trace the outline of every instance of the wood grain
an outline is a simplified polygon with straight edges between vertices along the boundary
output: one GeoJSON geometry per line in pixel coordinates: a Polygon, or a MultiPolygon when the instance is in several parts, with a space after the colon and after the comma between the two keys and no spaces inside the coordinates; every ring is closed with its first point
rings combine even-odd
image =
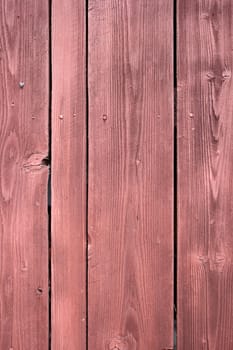
{"type": "Polygon", "coordinates": [[[43,350],[48,349],[48,253],[47,192],[48,168],[42,161],[48,154],[48,6],[47,1],[42,0],[38,2],[17,0],[13,1],[2,0],[0,4],[0,21],[1,25],[0,40],[0,96],[1,100],[0,109],[0,240],[0,349],[10,349],[25,350],[34,349],[43,350]]]}
{"type": "Polygon", "coordinates": [[[53,0],[52,5],[52,350],[81,350],[85,349],[86,311],[85,299],[86,235],[86,120],[85,63],[85,0],[53,0]]]}
{"type": "Polygon", "coordinates": [[[162,0],[130,0],[104,1],[90,0],[88,9],[89,39],[88,73],[89,89],[89,180],[88,201],[89,205],[88,220],[89,275],[88,286],[88,332],[89,349],[150,350],[173,349],[172,329],[173,309],[173,274],[172,270],[173,252],[173,70],[173,14],[172,1],[162,0]]]}
{"type": "Polygon", "coordinates": [[[233,344],[233,237],[232,233],[233,217],[233,148],[232,144],[233,134],[233,82],[232,77],[233,59],[233,2],[228,0],[200,0],[196,1],[178,0],[178,148],[179,166],[178,189],[178,209],[179,213],[178,226],[178,350],[233,350],[233,344]]]}

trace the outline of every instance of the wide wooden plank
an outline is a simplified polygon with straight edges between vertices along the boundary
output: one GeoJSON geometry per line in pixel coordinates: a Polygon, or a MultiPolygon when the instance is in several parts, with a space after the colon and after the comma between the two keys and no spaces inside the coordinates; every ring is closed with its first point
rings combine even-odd
{"type": "Polygon", "coordinates": [[[178,350],[208,350],[233,350],[233,237],[232,233],[233,219],[233,142],[233,81],[231,76],[233,67],[233,4],[231,0],[199,0],[195,1],[179,0],[178,5],[178,151],[179,163],[178,196],[178,209],[179,213],[178,226],[178,350]]]}
{"type": "Polygon", "coordinates": [[[0,131],[0,257],[0,349],[7,349],[29,350],[34,349],[43,350],[48,349],[48,240],[47,195],[48,168],[43,160],[48,154],[48,4],[46,0],[34,1],[14,1],[2,0],[0,4],[0,21],[1,25],[0,40],[0,114],[1,118],[0,131]]]}
{"type": "Polygon", "coordinates": [[[52,349],[77,350],[85,350],[86,310],[85,300],[86,235],[86,107],[85,76],[85,0],[53,0],[52,5],[52,349]]]}
{"type": "Polygon", "coordinates": [[[88,283],[88,333],[89,349],[154,350],[173,349],[173,267],[173,125],[173,2],[169,0],[101,0],[90,0],[88,11],[88,38],[89,54],[88,58],[89,104],[89,136],[88,245],[89,255],[88,268],[89,272],[88,283]]]}

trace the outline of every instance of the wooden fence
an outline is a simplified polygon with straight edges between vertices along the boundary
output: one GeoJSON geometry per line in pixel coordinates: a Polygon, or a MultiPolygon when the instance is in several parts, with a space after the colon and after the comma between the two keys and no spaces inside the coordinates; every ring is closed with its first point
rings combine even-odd
{"type": "Polygon", "coordinates": [[[0,72],[1,76],[0,173],[0,350],[233,350],[233,81],[231,77],[233,66],[233,1],[227,0],[0,0],[0,72]]]}

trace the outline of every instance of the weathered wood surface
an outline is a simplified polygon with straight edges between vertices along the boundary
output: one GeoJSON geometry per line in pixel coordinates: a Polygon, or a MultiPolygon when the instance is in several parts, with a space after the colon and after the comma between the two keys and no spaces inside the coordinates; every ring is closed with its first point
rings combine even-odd
{"type": "Polygon", "coordinates": [[[200,1],[178,0],[178,167],[178,229],[178,350],[221,350],[233,350],[233,237],[232,233],[233,219],[233,142],[233,83],[232,79],[233,31],[233,2],[226,0],[218,1],[212,0],[200,1]]]}
{"type": "Polygon", "coordinates": [[[169,349],[173,347],[173,277],[172,273],[173,249],[173,67],[173,14],[172,1],[162,0],[97,1],[90,0],[88,11],[89,34],[88,32],[89,60],[88,74],[89,86],[89,194],[88,230],[89,234],[88,289],[88,332],[89,349],[154,350],[169,349]]]}
{"type": "Polygon", "coordinates": [[[0,349],[13,349],[22,350],[39,349],[43,350],[48,349],[48,258],[47,193],[48,168],[42,161],[48,154],[48,6],[47,1],[12,1],[2,0],[0,4],[0,21],[1,25],[0,40],[0,120],[0,227],[0,349]]]}
{"type": "Polygon", "coordinates": [[[52,5],[52,350],[79,350],[85,349],[86,332],[85,276],[86,258],[85,253],[86,243],[86,121],[85,62],[85,0],[53,0],[52,5]]]}

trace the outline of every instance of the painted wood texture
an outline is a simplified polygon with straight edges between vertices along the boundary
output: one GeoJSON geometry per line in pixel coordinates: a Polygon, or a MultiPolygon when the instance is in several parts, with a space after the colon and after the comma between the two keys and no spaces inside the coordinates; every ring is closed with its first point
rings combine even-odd
{"type": "Polygon", "coordinates": [[[42,0],[37,2],[16,0],[12,1],[2,0],[0,4],[0,21],[1,25],[0,40],[0,96],[1,100],[0,109],[0,225],[0,349],[16,349],[20,350],[39,349],[43,350],[48,349],[48,253],[47,192],[48,168],[42,160],[48,155],[48,7],[47,1],[42,0]]]}
{"type": "Polygon", "coordinates": [[[228,350],[233,349],[233,240],[232,230],[233,222],[233,161],[233,148],[232,144],[233,134],[233,82],[231,77],[233,66],[233,2],[226,0],[219,1],[213,0],[199,1],[178,0],[178,155],[179,159],[178,186],[178,310],[178,350],[217,350],[221,349],[228,350]]]}
{"type": "Polygon", "coordinates": [[[86,305],[85,300],[86,290],[85,273],[86,260],[86,127],[85,56],[85,0],[53,0],[52,5],[52,350],[81,350],[85,349],[86,331],[86,305]]]}
{"type": "Polygon", "coordinates": [[[173,348],[173,274],[172,270],[173,260],[173,109],[173,16],[172,1],[162,0],[97,1],[90,0],[88,9],[89,39],[88,71],[89,93],[89,127],[88,254],[88,335],[89,349],[106,349],[135,350],[152,349],[157,350],[173,348]]]}

